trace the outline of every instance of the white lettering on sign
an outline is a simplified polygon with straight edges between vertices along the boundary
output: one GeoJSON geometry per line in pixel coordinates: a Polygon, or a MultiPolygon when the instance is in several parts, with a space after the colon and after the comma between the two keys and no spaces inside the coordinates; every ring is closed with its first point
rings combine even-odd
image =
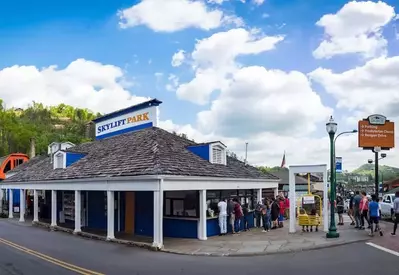
{"type": "Polygon", "coordinates": [[[313,196],[304,196],[303,199],[303,204],[314,204],[315,202],[315,197],[313,196]]]}
{"type": "Polygon", "coordinates": [[[101,136],[110,134],[118,131],[127,130],[134,127],[146,124],[150,126],[157,126],[157,109],[156,105],[151,107],[147,108],[137,111],[136,111],[116,117],[112,118],[96,123],[95,130],[96,128],[96,137],[101,137],[101,136]]]}

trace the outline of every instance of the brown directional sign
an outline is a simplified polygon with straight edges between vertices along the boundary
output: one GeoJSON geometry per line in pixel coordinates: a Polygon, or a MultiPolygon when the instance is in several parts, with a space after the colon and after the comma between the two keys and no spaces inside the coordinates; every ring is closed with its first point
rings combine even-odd
{"type": "Polygon", "coordinates": [[[377,124],[373,124],[371,119],[368,119],[359,121],[358,126],[358,146],[364,148],[369,148],[380,147],[386,150],[392,148],[394,148],[395,144],[394,123],[395,122],[385,121],[382,123],[377,124]]]}

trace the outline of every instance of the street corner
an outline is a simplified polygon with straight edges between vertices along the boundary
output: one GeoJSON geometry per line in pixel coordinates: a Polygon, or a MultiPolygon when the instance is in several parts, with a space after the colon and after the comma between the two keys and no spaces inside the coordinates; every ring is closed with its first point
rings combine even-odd
{"type": "Polygon", "coordinates": [[[371,240],[366,231],[348,230],[344,230],[340,231],[340,237],[336,239],[330,239],[326,238],[326,233],[322,231],[305,233],[301,232],[289,234],[287,229],[283,229],[272,232],[265,233],[258,230],[254,230],[249,234],[246,232],[236,236],[225,236],[224,240],[218,240],[211,238],[205,241],[190,240],[177,242],[172,240],[166,241],[165,246],[162,250],[164,252],[182,255],[200,256],[229,257],[260,256],[265,255],[295,253],[305,251],[323,249],[363,242],[371,240]]]}

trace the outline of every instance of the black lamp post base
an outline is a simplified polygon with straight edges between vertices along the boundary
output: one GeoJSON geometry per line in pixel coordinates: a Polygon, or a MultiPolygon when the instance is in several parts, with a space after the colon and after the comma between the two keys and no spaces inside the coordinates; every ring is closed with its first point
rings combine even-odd
{"type": "Polygon", "coordinates": [[[330,238],[328,239],[335,238],[339,238],[340,234],[336,231],[330,231],[326,234],[326,238],[330,238]]]}

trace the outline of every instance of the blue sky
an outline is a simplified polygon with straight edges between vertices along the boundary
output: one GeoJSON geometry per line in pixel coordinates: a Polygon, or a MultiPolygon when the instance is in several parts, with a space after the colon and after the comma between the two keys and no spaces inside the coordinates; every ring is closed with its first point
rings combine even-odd
{"type": "MultiPolygon", "coordinates": [[[[125,29],[121,29],[118,25],[117,10],[128,8],[140,2],[129,0],[83,0],[55,1],[43,0],[39,1],[19,0],[17,1],[3,1],[0,5],[0,50],[3,54],[0,60],[0,69],[17,65],[32,65],[40,68],[55,64],[61,69],[79,58],[117,66],[125,70],[125,78],[134,80],[135,85],[129,89],[133,95],[155,97],[164,101],[162,108],[162,118],[172,120],[177,124],[194,124],[198,112],[211,107],[211,102],[201,106],[178,98],[175,93],[165,89],[166,79],[158,83],[154,74],[161,71],[164,75],[175,74],[179,76],[181,82],[191,81],[194,74],[184,66],[175,68],[171,66],[172,55],[181,48],[190,54],[197,40],[206,38],[215,33],[228,30],[232,26],[224,26],[208,31],[195,28],[187,28],[180,31],[164,33],[154,31],[143,25],[125,29]]],[[[323,28],[314,25],[323,15],[337,12],[349,1],[337,0],[266,0],[264,4],[258,6],[248,3],[244,4],[239,1],[232,0],[224,2],[222,6],[210,5],[209,8],[217,8],[240,17],[244,20],[246,28],[259,28],[266,35],[284,35],[286,39],[271,51],[266,51],[257,55],[238,56],[237,61],[245,65],[257,65],[285,71],[297,70],[306,74],[320,67],[327,68],[339,73],[364,64],[365,60],[357,55],[340,55],[330,59],[315,59],[312,54],[323,38],[323,28]]],[[[388,56],[399,55],[399,41],[395,39],[392,26],[396,23],[390,23],[384,30],[384,35],[388,42],[388,56]]],[[[336,101],[330,94],[325,93],[322,86],[314,84],[324,105],[335,109],[336,101]]],[[[397,0],[388,0],[384,2],[394,7],[398,14],[397,0]]],[[[339,110],[338,118],[348,115],[345,110],[339,110]]],[[[315,132],[313,136],[321,136],[325,133],[315,132]]],[[[217,91],[210,98],[215,99],[218,95],[217,91]]],[[[324,122],[317,124],[322,127],[324,122]]]]}

